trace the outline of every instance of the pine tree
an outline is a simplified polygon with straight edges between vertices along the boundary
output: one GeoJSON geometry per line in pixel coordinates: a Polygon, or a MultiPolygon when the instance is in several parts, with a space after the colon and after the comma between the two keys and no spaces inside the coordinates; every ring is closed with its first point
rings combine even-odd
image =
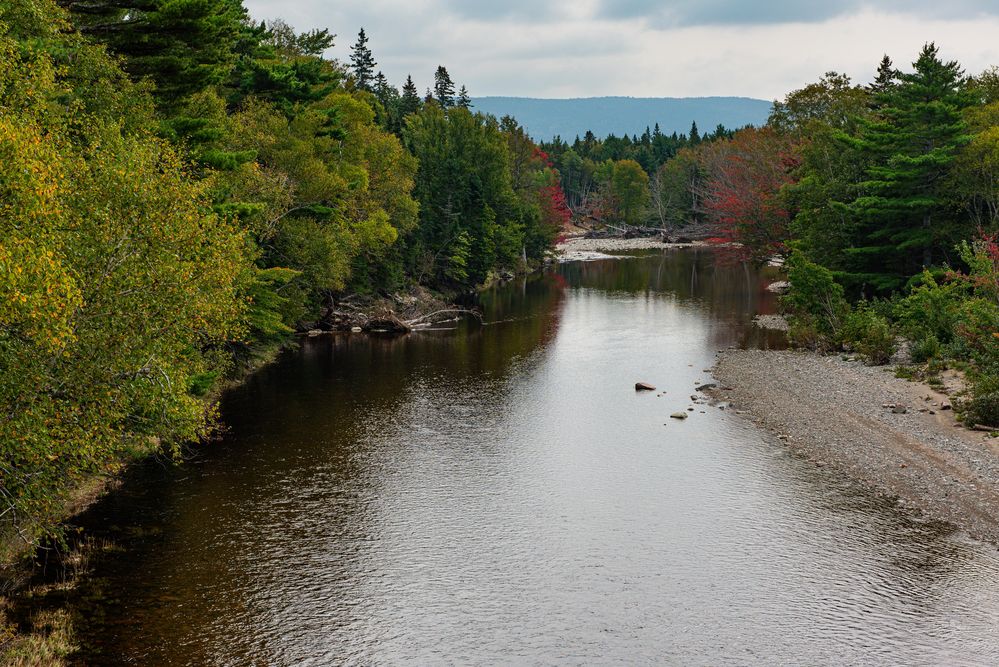
{"type": "Polygon", "coordinates": [[[355,84],[358,89],[365,90],[371,90],[370,83],[372,81],[374,69],[377,63],[374,59],[371,50],[367,47],[368,38],[363,27],[359,30],[357,41],[351,48],[350,67],[355,79],[355,84]]]}
{"type": "Polygon", "coordinates": [[[926,44],[914,66],[915,72],[898,74],[898,83],[879,95],[881,101],[879,119],[863,122],[860,139],[851,142],[867,165],[866,180],[860,184],[862,194],[849,207],[859,223],[857,245],[847,251],[851,259],[851,279],[859,285],[866,284],[881,292],[899,288],[910,276],[940,260],[961,234],[966,233],[951,215],[946,176],[961,147],[969,140],[961,112],[972,103],[964,74],[957,62],[944,62],[939,58],[937,46],[926,44]]]}
{"type": "Polygon", "coordinates": [[[893,63],[889,56],[885,55],[879,65],[875,79],[868,87],[868,91],[872,93],[875,97],[882,95],[888,92],[897,85],[900,72],[893,67],[893,63]]]}
{"type": "Polygon", "coordinates": [[[694,145],[700,143],[701,139],[699,131],[695,120],[692,124],[688,137],[690,144],[694,145]]]}
{"type": "Polygon", "coordinates": [[[189,95],[224,81],[233,68],[239,43],[254,28],[240,0],[95,0],[84,2],[73,0],[60,0],[60,4],[70,11],[76,28],[81,32],[105,44],[111,52],[122,57],[124,67],[134,79],[151,79],[156,85],[155,95],[161,106],[172,107],[179,104],[189,95]]]}
{"type": "Polygon", "coordinates": [[[466,86],[462,85],[459,91],[458,97],[455,102],[455,105],[462,108],[469,109],[473,106],[469,95],[466,86]]]}
{"type": "Polygon", "coordinates": [[[412,78],[409,74],[402,89],[402,94],[400,106],[400,115],[404,118],[409,115],[418,112],[422,103],[412,78]]]}
{"type": "Polygon", "coordinates": [[[388,102],[390,95],[390,86],[387,79],[380,70],[374,78],[374,82],[373,91],[378,99],[383,105],[388,102]]]}
{"type": "Polygon", "coordinates": [[[442,108],[446,109],[454,105],[454,84],[445,67],[441,65],[436,70],[435,75],[434,96],[442,108]]]}

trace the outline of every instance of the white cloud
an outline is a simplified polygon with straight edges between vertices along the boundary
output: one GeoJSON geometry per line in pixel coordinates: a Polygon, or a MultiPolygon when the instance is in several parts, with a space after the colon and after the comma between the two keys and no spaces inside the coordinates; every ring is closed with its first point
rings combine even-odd
{"type": "Polygon", "coordinates": [[[380,69],[397,84],[410,72],[421,90],[430,84],[435,66],[444,64],[457,82],[466,84],[473,95],[509,95],[551,97],[622,95],[655,97],[676,96],[737,95],[773,99],[814,80],[830,69],[844,72],[863,82],[870,78],[883,53],[888,53],[900,67],[907,67],[926,41],[936,41],[946,58],[959,60],[972,74],[999,62],[999,16],[982,16],[970,10],[966,19],[932,18],[867,9],[817,22],[658,27],[645,16],[618,18],[598,16],[597,0],[547,3],[548,10],[532,18],[525,17],[527,2],[518,2],[502,12],[462,9],[455,0],[367,0],[362,3],[330,3],[325,0],[246,0],[255,18],[281,17],[300,29],[327,27],[340,36],[332,54],[345,60],[359,27],[364,25],[380,69]]]}

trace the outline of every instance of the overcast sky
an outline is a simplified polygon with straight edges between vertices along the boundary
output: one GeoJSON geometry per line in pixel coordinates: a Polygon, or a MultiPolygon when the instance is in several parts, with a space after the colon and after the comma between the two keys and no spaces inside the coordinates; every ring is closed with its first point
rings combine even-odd
{"type": "Polygon", "coordinates": [[[331,55],[345,61],[360,26],[365,26],[378,67],[398,86],[410,72],[421,91],[430,84],[437,64],[444,64],[456,82],[466,84],[473,96],[498,95],[545,97],[576,97],[623,95],[643,97],[733,95],[773,99],[815,80],[829,69],[844,72],[861,82],[869,81],[883,53],[889,54],[900,67],[907,68],[925,41],[936,41],[945,57],[958,60],[973,74],[999,62],[999,0],[486,0],[480,3],[462,0],[244,0],[255,19],[282,18],[301,31],[324,26],[339,36],[331,55]]]}

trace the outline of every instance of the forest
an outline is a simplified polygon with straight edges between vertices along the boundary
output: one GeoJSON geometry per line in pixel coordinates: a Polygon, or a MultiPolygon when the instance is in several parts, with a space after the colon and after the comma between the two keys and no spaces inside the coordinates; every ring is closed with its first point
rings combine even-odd
{"type": "Polygon", "coordinates": [[[816,350],[857,352],[874,366],[900,359],[899,374],[940,386],[940,373],[950,368],[963,372],[970,382],[970,396],[957,407],[969,426],[999,427],[999,132],[999,69],[994,67],[970,77],[958,62],[945,60],[932,42],[924,47],[908,69],[898,69],[887,55],[872,70],[871,82],[860,84],[835,71],[775,102],[767,125],[699,136],[694,126],[688,136],[666,137],[657,132],[600,141],[589,135],[570,144],[559,140],[543,146],[556,166],[575,220],[592,225],[651,225],[670,233],[697,226],[734,261],[785,263],[791,289],[783,300],[793,343],[816,350]]]}
{"type": "Polygon", "coordinates": [[[262,353],[323,318],[344,294],[381,297],[423,288],[450,298],[487,284],[500,274],[537,268],[571,221],[586,227],[652,226],[673,234],[698,226],[733,259],[761,263],[785,257],[792,290],[784,299],[794,342],[821,350],[855,349],[872,363],[886,363],[904,340],[914,363],[901,371],[934,379],[948,365],[966,369],[974,385],[966,419],[999,426],[999,69],[970,76],[929,43],[905,71],[885,57],[866,84],[834,72],[776,102],[766,126],[664,135],[655,125],[638,137],[585,137],[537,144],[516,120],[479,114],[442,64],[423,94],[410,76],[397,88],[377,68],[376,54],[361,28],[345,64],[325,57],[335,38],[326,28],[299,33],[281,21],[255,22],[238,0],[11,0],[0,5],[0,374],[0,517],[28,543],[50,532],[77,485],[153,450],[177,453],[185,443],[209,437],[217,426],[211,398],[262,353]]]}
{"type": "Polygon", "coordinates": [[[14,0],[0,4],[0,404],[0,519],[28,542],[49,533],[80,483],[118,470],[130,459],[155,450],[177,453],[182,444],[209,436],[217,424],[209,398],[258,356],[316,320],[343,294],[386,296],[418,286],[452,296],[488,282],[499,271],[520,272],[538,264],[569,217],[556,172],[514,119],[499,120],[470,111],[466,88],[457,89],[444,65],[433,72],[434,89],[419,95],[411,76],[399,90],[382,76],[362,28],[346,64],[323,57],[334,41],[328,29],[299,33],[280,20],[267,24],[252,20],[239,0],[124,1],[14,0]]]}

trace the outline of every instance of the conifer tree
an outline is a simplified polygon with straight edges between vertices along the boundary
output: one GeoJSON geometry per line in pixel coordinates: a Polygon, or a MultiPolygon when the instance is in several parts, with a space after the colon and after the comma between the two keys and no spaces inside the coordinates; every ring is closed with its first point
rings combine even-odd
{"type": "Polygon", "coordinates": [[[695,120],[692,124],[688,137],[690,144],[696,144],[700,143],[701,139],[699,131],[695,120]]]}
{"type": "Polygon", "coordinates": [[[420,108],[421,102],[417,89],[412,79],[411,75],[408,75],[405,83],[402,89],[402,94],[400,106],[400,115],[404,118],[410,114],[418,112],[420,108]]]}
{"type": "Polygon", "coordinates": [[[962,112],[972,101],[964,74],[957,62],[942,62],[935,44],[925,45],[914,66],[915,72],[898,74],[898,84],[889,86],[877,96],[881,118],[863,122],[860,138],[852,143],[868,165],[865,181],[860,184],[862,194],[849,206],[860,224],[855,246],[847,251],[852,258],[852,280],[880,291],[887,291],[900,287],[908,277],[942,259],[943,253],[953,246],[962,231],[950,210],[946,176],[959,151],[969,140],[962,112]]]}
{"type": "Polygon", "coordinates": [[[253,28],[241,0],[61,0],[59,4],[70,11],[75,25],[80,32],[105,44],[111,52],[122,57],[125,68],[134,79],[150,79],[156,84],[156,98],[162,106],[170,107],[180,103],[189,95],[224,81],[232,70],[240,40],[253,28]]]}
{"type": "Polygon", "coordinates": [[[376,64],[371,51],[367,45],[368,38],[363,27],[359,30],[357,41],[351,48],[350,67],[355,79],[355,84],[358,89],[365,90],[371,90],[370,85],[373,79],[373,74],[376,64]]]}
{"type": "Polygon", "coordinates": [[[446,109],[454,105],[454,94],[455,96],[454,84],[448,72],[442,64],[437,69],[435,73],[434,97],[442,108],[446,109]]]}
{"type": "Polygon", "coordinates": [[[876,96],[886,93],[897,84],[898,79],[900,72],[893,67],[893,63],[889,56],[885,55],[879,65],[875,79],[868,87],[869,92],[876,96]]]}
{"type": "Polygon", "coordinates": [[[459,91],[458,97],[455,101],[455,105],[462,108],[469,109],[473,106],[469,95],[466,86],[462,85],[459,91]]]}

